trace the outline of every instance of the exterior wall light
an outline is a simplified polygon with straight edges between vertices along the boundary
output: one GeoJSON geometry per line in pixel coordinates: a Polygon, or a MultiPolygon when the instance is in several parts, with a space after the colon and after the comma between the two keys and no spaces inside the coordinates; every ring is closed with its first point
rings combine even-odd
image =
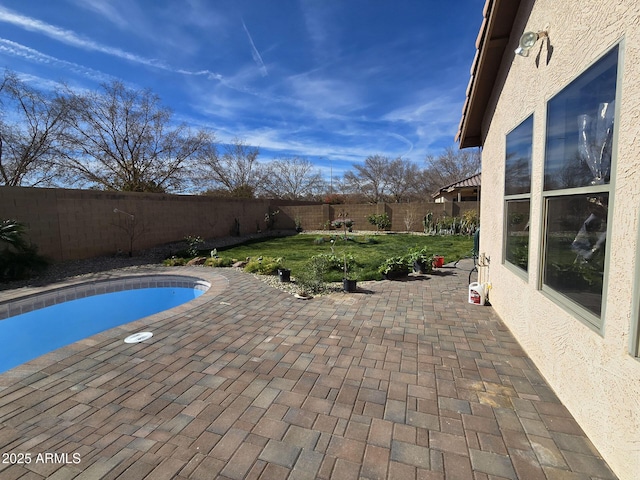
{"type": "Polygon", "coordinates": [[[518,48],[515,51],[516,54],[524,57],[528,57],[530,49],[534,46],[538,39],[548,37],[547,31],[542,31],[536,32],[528,31],[524,32],[520,39],[518,48]]]}

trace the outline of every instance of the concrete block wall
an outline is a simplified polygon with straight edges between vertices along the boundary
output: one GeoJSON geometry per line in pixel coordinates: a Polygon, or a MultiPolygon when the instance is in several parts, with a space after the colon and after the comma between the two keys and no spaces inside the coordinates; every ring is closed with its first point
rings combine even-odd
{"type": "Polygon", "coordinates": [[[189,235],[210,239],[232,235],[237,219],[241,236],[266,230],[265,214],[278,211],[274,227],[278,229],[293,229],[298,218],[306,231],[322,229],[345,212],[355,222],[354,229],[358,231],[371,231],[376,229],[365,218],[372,213],[387,213],[392,221],[392,231],[406,231],[405,218],[410,210],[415,218],[410,231],[423,231],[422,218],[429,210],[438,215],[458,215],[466,209],[476,208],[475,202],[448,203],[378,204],[360,204],[332,205],[262,199],[244,199],[146,193],[19,187],[0,187],[0,219],[15,219],[27,225],[29,240],[38,246],[40,252],[56,261],[73,260],[140,250],[180,240],[189,235]]]}
{"type": "MultiPolygon", "coordinates": [[[[29,240],[38,246],[40,252],[56,261],[72,260],[129,251],[131,235],[133,238],[133,250],[140,250],[162,244],[181,240],[188,235],[212,238],[230,236],[235,219],[239,219],[240,235],[256,232],[258,227],[266,228],[264,218],[271,205],[269,200],[226,199],[203,196],[186,196],[125,192],[110,192],[83,190],[16,187],[0,187],[0,219],[12,218],[27,224],[29,240]],[[116,213],[114,209],[129,213],[133,218],[123,213],[116,213]]],[[[278,228],[293,228],[293,224],[282,222],[278,228]]]]}
{"type": "Polygon", "coordinates": [[[349,218],[355,222],[354,229],[358,231],[374,231],[375,227],[366,220],[368,215],[387,213],[392,223],[391,230],[400,232],[405,231],[419,232],[423,231],[423,217],[429,212],[433,212],[436,217],[443,216],[461,216],[466,210],[478,210],[478,202],[448,202],[444,203],[424,202],[425,203],[393,204],[355,204],[278,206],[281,212],[280,216],[287,221],[294,222],[298,217],[304,230],[315,230],[324,229],[327,224],[339,218],[344,211],[349,218]],[[406,220],[408,216],[413,220],[408,230],[406,220]]]}

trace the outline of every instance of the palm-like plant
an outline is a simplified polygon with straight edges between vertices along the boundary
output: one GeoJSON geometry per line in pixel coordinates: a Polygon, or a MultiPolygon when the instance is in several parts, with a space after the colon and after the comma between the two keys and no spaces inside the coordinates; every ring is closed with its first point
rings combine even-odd
{"type": "Polygon", "coordinates": [[[4,248],[0,251],[0,281],[5,281],[26,278],[31,274],[36,272],[45,268],[48,263],[47,259],[37,253],[37,247],[25,240],[24,235],[26,229],[24,224],[12,219],[0,220],[0,244],[5,244],[4,248]]]}
{"type": "Polygon", "coordinates": [[[21,223],[15,220],[9,219],[5,219],[0,222],[0,242],[8,243],[11,246],[18,250],[22,250],[28,245],[24,238],[25,226],[21,223]]]}

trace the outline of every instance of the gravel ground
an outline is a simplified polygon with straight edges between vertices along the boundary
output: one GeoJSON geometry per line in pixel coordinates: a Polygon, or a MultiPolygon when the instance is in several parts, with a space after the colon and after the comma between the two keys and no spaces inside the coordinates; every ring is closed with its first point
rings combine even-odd
{"type": "MultiPolygon", "coordinates": [[[[29,279],[4,283],[0,283],[0,290],[6,290],[30,286],[41,286],[84,275],[92,274],[117,269],[129,269],[141,266],[158,265],[165,259],[169,257],[174,253],[187,247],[186,242],[176,242],[149,249],[135,252],[133,256],[121,255],[102,256],[88,259],[60,262],[49,265],[45,271],[29,279]]],[[[201,248],[206,250],[239,244],[257,238],[273,236],[284,236],[293,234],[293,232],[285,231],[275,231],[261,234],[255,234],[238,237],[226,237],[207,240],[201,248]]]]}
{"type": "MultiPolygon", "coordinates": [[[[102,256],[88,259],[54,263],[39,275],[29,279],[4,283],[0,283],[0,290],[10,290],[24,287],[48,285],[54,283],[87,275],[114,270],[124,270],[128,271],[143,266],[158,266],[173,253],[186,248],[186,242],[177,242],[137,252],[131,257],[123,255],[102,256]]],[[[201,249],[210,249],[230,246],[261,237],[279,235],[289,235],[293,232],[268,232],[270,233],[248,235],[241,237],[232,237],[218,238],[205,242],[201,249]]],[[[274,287],[292,294],[298,293],[299,289],[294,277],[291,282],[280,282],[278,276],[253,275],[257,278],[274,287]]],[[[342,291],[342,283],[328,283],[324,292],[314,295],[323,295],[342,291]]],[[[335,233],[331,232],[314,231],[305,233],[317,235],[335,233]]]]}

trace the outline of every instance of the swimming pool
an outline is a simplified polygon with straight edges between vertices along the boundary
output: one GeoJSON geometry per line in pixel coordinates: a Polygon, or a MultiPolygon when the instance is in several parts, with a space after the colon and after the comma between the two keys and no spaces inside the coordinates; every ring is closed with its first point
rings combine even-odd
{"type": "Polygon", "coordinates": [[[0,308],[0,337],[3,341],[0,350],[0,373],[56,349],[103,331],[177,306],[199,297],[209,288],[210,283],[191,277],[158,275],[152,276],[134,277],[82,284],[71,287],[63,288],[5,303],[0,308]]]}

